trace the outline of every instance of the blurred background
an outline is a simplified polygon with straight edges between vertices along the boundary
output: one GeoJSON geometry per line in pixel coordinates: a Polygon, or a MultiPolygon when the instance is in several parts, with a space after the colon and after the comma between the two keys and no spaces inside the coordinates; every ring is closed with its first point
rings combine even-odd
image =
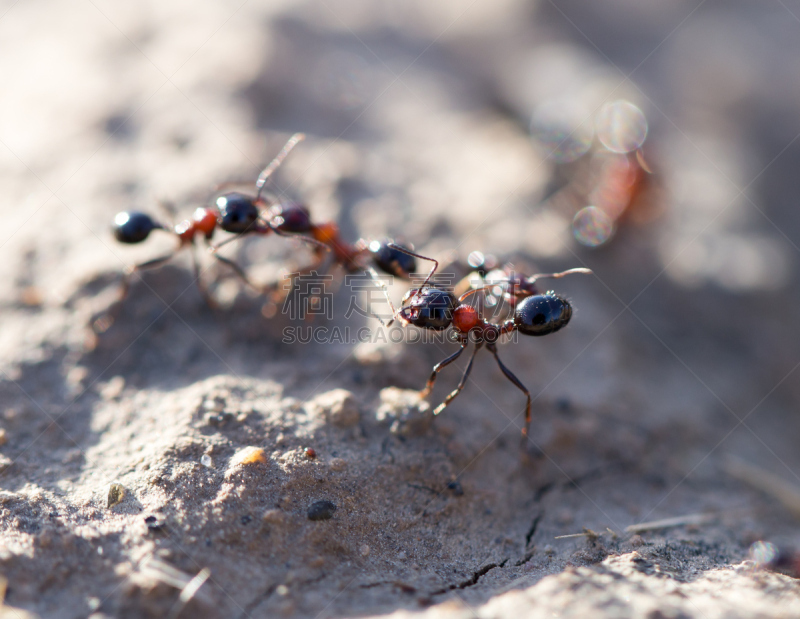
{"type": "MultiPolygon", "coordinates": [[[[282,349],[265,326],[257,346],[234,332],[245,319],[233,313],[221,324],[209,316],[191,283],[188,261],[149,276],[148,287],[136,286],[124,321],[87,348],[85,323],[125,266],[157,255],[172,244],[166,237],[134,247],[116,245],[108,230],[113,214],[129,207],[156,213],[158,199],[173,201],[180,219],[209,197],[215,184],[234,179],[251,182],[292,132],[308,134],[276,178],[276,192],[309,204],[317,220],[337,220],[346,239],[403,236],[427,255],[466,255],[477,250],[545,270],[590,266],[597,277],[576,276],[553,285],[575,304],[573,324],[563,337],[520,342],[501,351],[509,366],[546,403],[559,403],[653,427],[687,426],[694,443],[680,446],[682,474],[697,476],[732,453],[799,484],[798,415],[800,219],[797,214],[800,119],[800,2],[606,0],[601,2],[494,0],[428,2],[356,0],[119,3],[103,0],[19,0],[0,3],[0,174],[4,225],[0,229],[0,293],[4,309],[0,362],[8,378],[20,377],[20,368],[51,362],[64,387],[122,373],[132,385],[167,389],[229,368],[248,375],[281,377],[300,398],[310,396],[320,374],[330,383],[357,384],[350,356],[365,364],[378,353],[379,381],[415,389],[446,350],[394,347],[397,351],[282,349]],[[164,313],[147,288],[174,295],[181,321],[164,313]],[[304,364],[312,353],[318,366],[275,370],[265,352],[304,364]],[[88,378],[69,374],[78,365],[90,367],[88,378]]],[[[255,239],[232,249],[257,280],[276,279],[287,263],[304,264],[307,251],[293,244],[255,239]]],[[[485,359],[465,419],[485,417],[485,392],[520,423],[521,397],[485,359]]],[[[244,295],[233,279],[219,294],[244,295]]],[[[644,516],[659,505],[667,490],[641,509],[644,516]]],[[[265,324],[256,310],[246,334],[265,324]]],[[[41,387],[43,374],[22,374],[41,387]]],[[[502,428],[507,418],[486,421],[502,428]]]]}

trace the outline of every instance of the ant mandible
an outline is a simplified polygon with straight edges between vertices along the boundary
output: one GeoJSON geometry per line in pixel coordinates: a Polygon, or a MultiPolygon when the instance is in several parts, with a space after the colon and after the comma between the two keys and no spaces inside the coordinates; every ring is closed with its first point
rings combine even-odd
{"type": "MultiPolygon", "coordinates": [[[[503,363],[498,356],[496,342],[501,336],[517,331],[528,336],[544,336],[555,332],[566,326],[572,315],[572,308],[568,300],[552,291],[541,294],[535,293],[521,299],[515,306],[513,318],[497,324],[485,320],[473,306],[463,303],[468,296],[497,284],[471,290],[457,297],[451,292],[431,287],[428,283],[438,267],[438,261],[390,244],[391,248],[434,263],[433,269],[420,287],[407,292],[396,315],[403,324],[440,331],[452,325],[460,346],[459,350],[434,366],[425,387],[419,394],[424,399],[431,391],[439,372],[460,357],[472,338],[476,346],[458,385],[432,413],[439,415],[462,390],[470,374],[475,356],[484,345],[493,355],[504,375],[526,395],[525,422],[522,428],[522,439],[525,446],[531,421],[531,393],[503,363]]],[[[577,271],[572,270],[557,274],[545,274],[556,278],[577,271]]],[[[587,268],[576,272],[592,273],[587,268]]]]}
{"type": "MultiPolygon", "coordinates": [[[[273,204],[261,195],[266,183],[297,143],[304,139],[304,134],[297,133],[289,139],[278,154],[258,176],[255,196],[237,192],[226,192],[216,198],[215,206],[197,208],[192,217],[177,224],[170,229],[145,213],[137,211],[122,211],[115,216],[112,231],[117,241],[127,244],[137,244],[145,241],[153,230],[163,230],[174,235],[179,245],[167,254],[133,266],[127,269],[123,278],[119,302],[127,296],[132,275],[136,272],[161,266],[187,246],[192,248],[192,259],[197,285],[206,302],[213,308],[215,303],[202,282],[196,252],[196,239],[203,237],[209,243],[217,227],[236,236],[216,246],[210,245],[211,252],[216,259],[232,268],[243,281],[252,287],[258,289],[249,279],[240,266],[231,260],[218,254],[217,250],[226,243],[251,233],[266,234],[273,232],[282,236],[290,236],[307,231],[308,211],[304,206],[292,202],[273,204]],[[267,217],[262,217],[262,209],[268,208],[267,217]]],[[[322,244],[314,240],[300,236],[302,240],[317,245],[322,244]]]]}

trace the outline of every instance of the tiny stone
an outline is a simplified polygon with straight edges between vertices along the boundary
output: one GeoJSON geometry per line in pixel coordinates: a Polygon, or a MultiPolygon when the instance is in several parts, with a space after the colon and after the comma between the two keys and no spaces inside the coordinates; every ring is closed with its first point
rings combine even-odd
{"type": "Polygon", "coordinates": [[[356,425],[360,420],[360,411],[358,402],[355,397],[350,391],[343,389],[335,389],[315,397],[309,404],[309,409],[312,413],[323,416],[328,422],[338,427],[345,428],[356,425]]]}
{"type": "Polygon", "coordinates": [[[337,506],[329,500],[322,500],[314,503],[309,507],[307,514],[308,519],[314,521],[327,520],[332,518],[337,506]]]}
{"type": "Polygon", "coordinates": [[[115,483],[110,486],[108,493],[107,504],[107,508],[111,508],[118,504],[124,499],[125,491],[122,485],[115,483]]]}
{"type": "Polygon", "coordinates": [[[546,545],[543,549],[544,553],[549,556],[555,555],[556,553],[555,549],[551,546],[550,545],[546,545]]]}
{"type": "Polygon", "coordinates": [[[212,458],[207,454],[205,454],[201,456],[200,461],[202,465],[206,467],[211,468],[213,467],[213,463],[212,458]]]}
{"type": "Polygon", "coordinates": [[[643,545],[644,545],[644,540],[638,533],[630,538],[630,543],[632,547],[639,547],[643,545]]]}
{"type": "Polygon", "coordinates": [[[2,445],[6,444],[7,440],[7,434],[5,429],[4,428],[0,428],[0,445],[2,445]]]}
{"type": "Polygon", "coordinates": [[[275,593],[280,596],[284,596],[288,595],[289,591],[288,587],[285,585],[281,584],[276,587],[275,593]]]}
{"type": "Polygon", "coordinates": [[[163,519],[154,515],[148,515],[144,520],[146,525],[149,530],[156,531],[160,529],[165,525],[163,519]]]}
{"type": "Polygon", "coordinates": [[[261,448],[249,446],[238,451],[231,459],[230,464],[230,468],[242,465],[267,464],[268,460],[265,451],[261,448]]]}
{"type": "Polygon", "coordinates": [[[365,544],[362,544],[359,549],[360,554],[365,557],[369,555],[371,550],[369,545],[365,544]]]}
{"type": "Polygon", "coordinates": [[[309,447],[308,446],[305,450],[305,454],[308,459],[315,459],[317,456],[316,452],[313,448],[309,447]]]}
{"type": "Polygon", "coordinates": [[[452,491],[455,496],[463,496],[464,492],[460,482],[456,481],[451,481],[447,486],[448,489],[452,491]]]}
{"type": "Polygon", "coordinates": [[[245,515],[241,517],[241,523],[244,525],[246,525],[252,521],[252,517],[249,515],[245,515]]]}

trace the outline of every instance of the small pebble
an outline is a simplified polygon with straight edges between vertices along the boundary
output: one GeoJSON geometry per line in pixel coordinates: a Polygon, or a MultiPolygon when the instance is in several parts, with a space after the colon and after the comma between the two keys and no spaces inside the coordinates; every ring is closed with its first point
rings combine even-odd
{"type": "Polygon", "coordinates": [[[309,507],[307,514],[308,519],[314,521],[327,520],[332,518],[337,506],[329,500],[322,500],[314,503],[309,507]]]}
{"type": "Polygon", "coordinates": [[[206,467],[211,468],[213,467],[213,463],[212,459],[209,454],[205,454],[201,456],[200,461],[202,465],[206,467]]]}
{"type": "Polygon", "coordinates": [[[6,444],[7,440],[7,434],[5,429],[4,428],[0,428],[0,445],[2,445],[6,444]]]}
{"type": "Polygon", "coordinates": [[[125,490],[122,485],[115,483],[110,486],[108,493],[107,502],[107,507],[111,508],[120,503],[123,499],[125,495],[125,490]]]}
{"type": "Polygon", "coordinates": [[[312,448],[308,446],[305,450],[305,454],[308,459],[314,459],[318,456],[317,455],[316,451],[312,448]]]}
{"type": "Polygon", "coordinates": [[[249,515],[245,515],[241,517],[241,521],[242,525],[246,525],[252,521],[252,517],[249,515]]]}
{"type": "Polygon", "coordinates": [[[636,534],[630,538],[630,543],[632,547],[639,547],[643,545],[644,544],[644,540],[643,539],[640,535],[636,534]]]}
{"type": "Polygon", "coordinates": [[[447,486],[448,489],[452,491],[455,496],[463,496],[464,492],[460,482],[456,481],[451,481],[447,486]]]}
{"type": "Polygon", "coordinates": [[[289,591],[289,588],[285,585],[281,584],[276,587],[275,592],[278,595],[283,597],[284,596],[288,595],[289,591]]]}
{"type": "Polygon", "coordinates": [[[356,425],[360,420],[360,409],[358,401],[350,391],[343,389],[334,389],[334,390],[321,394],[313,399],[309,404],[309,409],[312,413],[323,416],[328,422],[338,427],[345,428],[356,425]]]}
{"type": "Polygon", "coordinates": [[[150,515],[144,518],[145,524],[149,530],[155,531],[160,529],[164,526],[164,522],[163,518],[154,515],[150,515]]]}
{"type": "Polygon", "coordinates": [[[365,557],[369,555],[371,550],[369,545],[365,544],[362,544],[359,549],[361,556],[365,557]]]}
{"type": "Polygon", "coordinates": [[[235,453],[230,462],[230,466],[231,468],[242,465],[265,464],[269,461],[264,450],[256,447],[248,446],[235,453]]]}

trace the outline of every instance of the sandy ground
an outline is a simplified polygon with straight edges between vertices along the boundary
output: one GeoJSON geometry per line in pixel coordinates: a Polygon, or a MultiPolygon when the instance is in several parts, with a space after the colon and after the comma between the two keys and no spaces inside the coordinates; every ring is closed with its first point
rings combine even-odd
{"type": "MultiPolygon", "coordinates": [[[[799,486],[797,269],[800,222],[796,212],[800,87],[796,66],[800,5],[733,2],[539,2],[138,2],[20,0],[1,4],[0,176],[2,180],[0,382],[0,572],[8,583],[2,617],[306,617],[393,616],[798,617],[798,581],[755,569],[746,554],[757,539],[800,547],[795,518],[772,496],[730,474],[733,457],[799,486]],[[486,250],[547,271],[588,265],[597,275],[567,278],[554,285],[576,307],[570,328],[551,336],[503,344],[500,355],[535,396],[529,456],[518,449],[524,399],[483,352],[463,393],[434,423],[412,405],[433,364],[456,350],[452,343],[393,343],[375,320],[347,313],[348,287],[333,295],[333,320],[262,316],[263,301],[204,255],[201,270],[223,307],[215,311],[204,306],[186,255],[136,280],[113,325],[95,337],[88,324],[114,304],[123,269],[171,249],[167,234],[133,247],[116,244],[108,229],[115,212],[133,207],[161,215],[156,200],[173,201],[178,220],[209,199],[217,182],[252,179],[295,130],[308,134],[279,172],[273,191],[309,204],[316,220],[336,219],[347,239],[401,236],[432,257],[486,250]],[[625,227],[601,249],[582,248],[570,234],[572,213],[547,200],[564,176],[527,132],[531,114],[549,101],[575,101],[588,119],[605,101],[632,100],[649,118],[648,147],[659,172],[664,213],[650,225],[625,227]],[[286,327],[368,327],[373,342],[285,343],[286,327]],[[629,526],[684,515],[688,524],[631,532],[629,526]]],[[[295,241],[271,237],[246,240],[228,248],[256,280],[269,283],[310,260],[308,249],[295,241]]],[[[436,404],[455,386],[466,359],[443,374],[429,402],[436,404]]],[[[390,289],[396,303],[407,286],[390,289]]]]}

